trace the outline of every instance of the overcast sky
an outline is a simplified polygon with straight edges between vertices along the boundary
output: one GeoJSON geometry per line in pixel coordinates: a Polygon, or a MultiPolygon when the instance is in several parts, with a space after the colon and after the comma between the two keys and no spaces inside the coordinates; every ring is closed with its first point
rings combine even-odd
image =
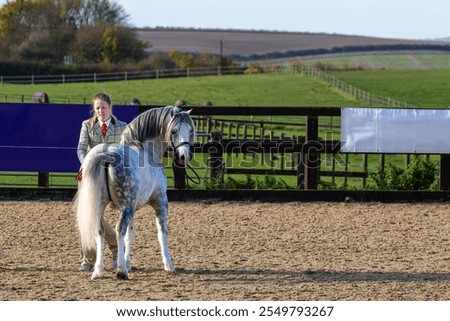
{"type": "MultiPolygon", "coordinates": [[[[446,37],[450,37],[450,0],[445,0],[111,0],[120,4],[130,16],[130,24],[139,27],[183,27],[206,28],[224,28],[243,29],[333,33],[352,35],[359,35],[390,38],[415,39],[430,39],[446,37]]],[[[0,4],[4,4],[7,0],[0,0],[0,4]]]]}

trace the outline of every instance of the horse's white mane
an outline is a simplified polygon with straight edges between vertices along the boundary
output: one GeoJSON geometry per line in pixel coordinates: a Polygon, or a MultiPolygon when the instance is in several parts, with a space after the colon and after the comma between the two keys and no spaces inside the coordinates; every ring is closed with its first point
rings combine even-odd
{"type": "Polygon", "coordinates": [[[125,129],[122,134],[121,139],[121,144],[132,144],[136,142],[143,142],[146,140],[165,134],[166,129],[168,128],[166,122],[174,115],[181,112],[176,106],[165,106],[167,107],[154,108],[144,112],[136,117],[125,129]]]}

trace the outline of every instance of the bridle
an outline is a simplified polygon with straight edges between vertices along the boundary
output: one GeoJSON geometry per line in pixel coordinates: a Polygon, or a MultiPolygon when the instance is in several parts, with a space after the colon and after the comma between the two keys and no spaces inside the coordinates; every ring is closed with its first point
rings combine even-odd
{"type": "MultiPolygon", "coordinates": [[[[194,147],[189,141],[185,141],[181,142],[176,145],[174,144],[173,137],[174,134],[171,134],[170,137],[171,142],[170,143],[169,149],[173,151],[174,153],[174,165],[180,167],[185,167],[185,163],[177,156],[176,150],[180,147],[187,145],[188,145],[190,150],[191,154],[194,149],[194,147]]],[[[195,177],[196,178],[192,178],[185,170],[185,177],[193,183],[196,184],[200,184],[201,180],[198,174],[190,164],[187,164],[187,167],[194,173],[195,177]]]]}
{"type": "Polygon", "coordinates": [[[169,149],[173,151],[175,154],[176,156],[176,152],[178,148],[183,146],[188,145],[190,149],[190,151],[192,154],[193,146],[189,141],[185,141],[181,142],[176,145],[175,146],[173,137],[174,135],[178,135],[178,131],[177,133],[173,134],[170,135],[170,144],[169,149]]]}
{"type": "MultiPolygon", "coordinates": [[[[193,150],[193,145],[188,142],[189,141],[182,142],[178,144],[175,147],[173,141],[171,138],[171,145],[170,147],[175,153],[176,149],[177,149],[182,146],[187,145],[190,147],[190,150],[193,150]]],[[[172,139],[172,136],[171,137],[172,139]]]]}

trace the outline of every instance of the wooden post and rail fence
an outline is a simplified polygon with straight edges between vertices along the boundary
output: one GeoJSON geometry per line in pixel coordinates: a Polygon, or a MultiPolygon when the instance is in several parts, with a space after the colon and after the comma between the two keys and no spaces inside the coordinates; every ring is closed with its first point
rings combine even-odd
{"type": "MultiPolygon", "coordinates": [[[[224,140],[222,131],[211,131],[210,140],[206,143],[196,144],[195,153],[209,153],[210,178],[222,180],[225,174],[271,175],[297,175],[297,189],[313,190],[317,189],[321,177],[331,176],[333,180],[337,177],[343,177],[346,183],[348,178],[362,179],[364,188],[368,178],[368,155],[363,153],[363,171],[349,171],[347,166],[349,159],[349,154],[339,154],[345,165],[343,171],[337,171],[335,165],[335,156],[340,153],[341,146],[339,140],[325,140],[320,138],[319,117],[329,118],[333,122],[333,117],[340,117],[342,108],[326,107],[200,107],[193,110],[192,115],[213,118],[223,116],[305,116],[305,124],[301,124],[305,129],[304,136],[299,136],[295,139],[238,139],[238,133],[224,140]],[[265,152],[285,154],[290,153],[297,156],[297,167],[293,169],[280,169],[272,170],[262,169],[224,168],[225,155],[237,152],[242,154],[261,153],[265,152]],[[332,155],[333,164],[331,170],[321,170],[321,156],[325,154],[332,155]]],[[[450,155],[443,154],[438,156],[440,161],[439,174],[439,186],[441,190],[450,190],[450,155]]],[[[379,167],[382,172],[385,168],[385,154],[379,154],[379,167]]],[[[405,165],[409,164],[412,154],[405,154],[405,165]]],[[[428,159],[431,155],[425,155],[428,159]]]]}
{"type": "MultiPolygon", "coordinates": [[[[367,155],[363,155],[364,162],[362,171],[350,171],[347,167],[342,171],[336,170],[334,162],[334,156],[340,153],[340,140],[324,139],[320,137],[320,119],[327,118],[334,126],[338,125],[341,114],[341,108],[328,107],[204,107],[192,107],[191,115],[199,122],[210,121],[221,117],[246,116],[250,119],[254,116],[300,116],[304,117],[304,123],[299,124],[299,135],[292,139],[267,137],[240,138],[237,131],[234,137],[226,137],[221,130],[210,126],[203,134],[206,141],[198,141],[194,147],[194,153],[207,154],[208,164],[206,169],[209,173],[208,178],[212,180],[223,180],[225,175],[241,174],[248,175],[296,175],[297,189],[312,190],[317,189],[321,178],[327,176],[332,177],[333,181],[336,177],[362,179],[364,183],[368,179],[367,164],[367,155]],[[226,167],[226,155],[239,154],[250,155],[259,153],[290,154],[293,160],[291,168],[252,168],[226,167]],[[332,155],[333,164],[329,170],[321,169],[321,158],[324,154],[332,155]]],[[[77,122],[69,134],[74,137],[68,139],[71,146],[66,146],[63,154],[52,146],[44,152],[52,152],[48,159],[75,157],[79,131],[77,122]]],[[[450,190],[450,155],[440,155],[440,170],[439,185],[441,190],[450,190]]],[[[33,163],[29,162],[25,171],[32,171],[39,172],[39,187],[49,187],[49,179],[41,173],[51,172],[60,173],[66,171],[49,168],[33,168],[33,163]]],[[[4,150],[0,147],[0,155],[12,150],[22,157],[26,150],[27,156],[31,160],[37,148],[29,144],[23,147],[4,150]]],[[[185,168],[177,167],[174,172],[175,188],[180,189],[186,188],[185,179],[185,168]]],[[[146,110],[158,106],[115,106],[116,111],[136,108],[136,115],[146,110]]],[[[60,111],[65,108],[70,111],[89,106],[76,106],[62,104],[54,107],[60,111]]],[[[44,130],[50,134],[57,130],[51,126],[59,126],[58,122],[49,125],[44,130]]],[[[41,105],[27,104],[29,108],[45,108],[41,105]]],[[[340,154],[343,160],[348,161],[348,154],[340,154]]],[[[8,109],[8,104],[0,104],[0,108],[8,109]]],[[[384,157],[380,154],[380,164],[384,163],[384,157]]],[[[12,171],[0,167],[0,171],[12,171]]],[[[10,160],[11,164],[16,165],[14,160],[10,160]]],[[[49,109],[52,104],[45,104],[49,109]]],[[[409,160],[409,155],[404,156],[409,160]]]]}

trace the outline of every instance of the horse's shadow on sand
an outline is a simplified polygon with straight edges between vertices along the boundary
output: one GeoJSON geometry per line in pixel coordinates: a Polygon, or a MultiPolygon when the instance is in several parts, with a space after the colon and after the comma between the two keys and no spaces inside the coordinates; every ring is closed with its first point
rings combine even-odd
{"type": "MultiPolygon", "coordinates": [[[[302,283],[315,282],[313,283],[350,282],[435,282],[450,281],[450,273],[404,272],[389,272],[339,271],[317,270],[293,271],[285,271],[265,269],[216,269],[202,269],[190,270],[181,268],[177,268],[174,274],[179,276],[186,275],[200,277],[204,281],[215,282],[219,281],[226,282],[276,282],[302,283]]],[[[154,273],[158,270],[136,269],[133,273],[145,272],[146,273],[154,273]]]]}
{"type": "MultiPolygon", "coordinates": [[[[450,281],[450,273],[406,272],[348,271],[315,270],[295,271],[289,271],[265,269],[198,269],[192,270],[181,268],[177,268],[174,273],[169,273],[167,275],[179,276],[183,275],[197,277],[201,278],[203,282],[234,282],[247,283],[260,282],[258,283],[271,282],[308,283],[357,282],[437,282],[450,281]]],[[[0,267],[0,272],[14,272],[18,273],[62,271],[59,269],[44,267],[27,268],[21,267],[0,267]]],[[[167,273],[160,269],[133,268],[131,274],[142,274],[167,273]]]]}

